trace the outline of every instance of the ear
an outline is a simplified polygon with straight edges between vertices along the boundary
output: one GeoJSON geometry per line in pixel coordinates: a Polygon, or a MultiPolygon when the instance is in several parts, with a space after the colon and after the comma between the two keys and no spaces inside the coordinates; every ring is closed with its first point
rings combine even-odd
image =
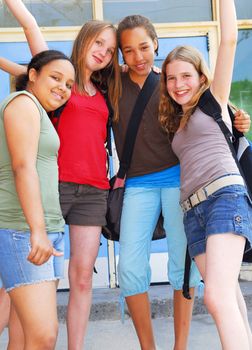
{"type": "Polygon", "coordinates": [[[200,82],[201,84],[205,83],[206,79],[206,76],[203,74],[201,74],[200,78],[200,82]]]}
{"type": "Polygon", "coordinates": [[[33,68],[32,67],[29,71],[29,81],[33,83],[36,81],[37,75],[37,71],[33,68]]]}
{"type": "Polygon", "coordinates": [[[157,39],[154,39],[154,51],[156,51],[158,47],[158,43],[157,39]]]}

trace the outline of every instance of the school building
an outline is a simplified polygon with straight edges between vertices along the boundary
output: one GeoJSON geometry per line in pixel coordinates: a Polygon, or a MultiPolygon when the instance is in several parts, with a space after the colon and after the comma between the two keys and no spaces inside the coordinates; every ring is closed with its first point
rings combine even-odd
{"type": "MultiPolygon", "coordinates": [[[[201,51],[208,62],[211,69],[214,67],[219,38],[219,25],[218,0],[142,0],[138,1],[126,0],[23,0],[25,4],[36,18],[48,43],[50,48],[58,49],[70,55],[73,40],[84,22],[90,19],[103,19],[116,23],[126,15],[135,14],[141,14],[151,19],[155,26],[159,37],[159,54],[155,63],[160,66],[167,53],[176,46],[182,44],[187,44],[195,46],[201,51]]],[[[239,33],[231,96],[232,103],[246,110],[252,115],[252,0],[235,0],[238,19],[239,33]]],[[[21,64],[25,64],[29,61],[31,56],[22,31],[4,4],[3,0],[0,0],[0,55],[21,64]]],[[[96,265],[98,273],[94,275],[94,287],[115,287],[117,283],[116,265],[118,257],[118,243],[108,242],[102,238],[102,243],[96,265]]],[[[158,283],[167,282],[166,264],[167,260],[167,249],[165,240],[153,242],[151,259],[152,271],[152,283],[158,283]]],[[[10,91],[12,87],[12,78],[0,70],[0,100],[4,98],[10,91]]],[[[66,227],[66,267],[69,259],[69,247],[66,227]]],[[[68,288],[67,278],[61,282],[60,288],[68,288]]]]}

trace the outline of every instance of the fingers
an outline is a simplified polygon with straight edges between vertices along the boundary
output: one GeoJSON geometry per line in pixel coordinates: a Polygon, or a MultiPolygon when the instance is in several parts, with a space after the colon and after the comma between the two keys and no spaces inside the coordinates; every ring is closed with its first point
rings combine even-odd
{"type": "Polygon", "coordinates": [[[236,111],[234,115],[235,117],[235,119],[250,120],[250,115],[245,111],[241,109],[241,110],[236,111]]]}
{"type": "Polygon", "coordinates": [[[44,246],[39,246],[33,245],[35,246],[32,246],[31,250],[28,256],[27,255],[27,260],[36,265],[41,265],[47,261],[53,253],[53,247],[50,245],[43,247],[44,246]]]}
{"type": "Polygon", "coordinates": [[[160,68],[156,66],[152,66],[153,73],[154,72],[158,74],[160,74],[161,73],[161,69],[160,68]]]}
{"type": "Polygon", "coordinates": [[[57,251],[54,247],[53,250],[52,255],[58,257],[62,256],[65,254],[61,251],[57,251]]]}
{"type": "Polygon", "coordinates": [[[121,65],[120,66],[121,72],[123,73],[127,73],[129,68],[128,69],[128,65],[124,64],[123,64],[121,65]]]}
{"type": "Polygon", "coordinates": [[[234,126],[239,130],[239,131],[244,133],[249,131],[251,122],[249,114],[243,110],[238,110],[235,114],[234,126]]]}

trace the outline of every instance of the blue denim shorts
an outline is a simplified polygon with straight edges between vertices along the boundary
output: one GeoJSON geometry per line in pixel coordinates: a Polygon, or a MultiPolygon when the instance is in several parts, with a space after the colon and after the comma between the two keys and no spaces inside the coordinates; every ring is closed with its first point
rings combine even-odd
{"type": "MultiPolygon", "coordinates": [[[[0,275],[3,285],[3,286],[7,292],[14,288],[25,285],[33,284],[45,281],[57,280],[64,277],[64,256],[57,257],[51,256],[47,262],[41,265],[35,265],[27,260],[27,257],[30,251],[30,233],[21,231],[5,229],[0,229],[0,275]]],[[[58,232],[56,233],[48,233],[48,237],[51,241],[54,248],[59,251],[64,251],[64,237],[62,232],[58,232]]]]}
{"type": "Polygon", "coordinates": [[[250,200],[245,187],[241,185],[231,185],[220,189],[211,195],[204,201],[194,207],[184,214],[184,225],[191,257],[194,257],[203,253],[206,251],[206,240],[209,235],[224,233],[232,233],[246,237],[251,243],[252,239],[252,208],[250,200]]]}

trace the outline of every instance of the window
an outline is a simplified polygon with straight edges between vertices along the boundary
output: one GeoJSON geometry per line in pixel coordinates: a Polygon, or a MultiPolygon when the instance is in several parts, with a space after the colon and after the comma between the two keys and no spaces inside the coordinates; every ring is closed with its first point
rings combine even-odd
{"type": "Polygon", "coordinates": [[[104,19],[112,21],[113,23],[117,23],[121,19],[127,15],[140,14],[150,18],[152,22],[156,23],[177,22],[206,21],[212,21],[212,15],[211,0],[190,0],[192,1],[184,0],[139,0],[141,1],[126,0],[122,1],[118,0],[103,0],[104,19]]]}
{"type": "Polygon", "coordinates": [[[250,0],[235,0],[236,9],[237,13],[237,18],[240,19],[252,19],[252,1],[250,0]]]}
{"type": "MultiPolygon", "coordinates": [[[[34,15],[40,27],[41,26],[75,26],[82,25],[88,20],[92,18],[92,0],[42,0],[44,1],[36,0],[23,0],[24,3],[32,14],[34,15]]],[[[0,19],[1,27],[19,27],[19,25],[13,17],[8,10],[6,5],[3,4],[3,0],[0,0],[0,19]]]]}
{"type": "MultiPolygon", "coordinates": [[[[252,46],[252,30],[239,30],[238,41],[233,78],[230,100],[240,108],[246,110],[252,117],[252,72],[251,68],[252,46]]],[[[252,141],[252,131],[251,129],[249,136],[252,141]]]]}

